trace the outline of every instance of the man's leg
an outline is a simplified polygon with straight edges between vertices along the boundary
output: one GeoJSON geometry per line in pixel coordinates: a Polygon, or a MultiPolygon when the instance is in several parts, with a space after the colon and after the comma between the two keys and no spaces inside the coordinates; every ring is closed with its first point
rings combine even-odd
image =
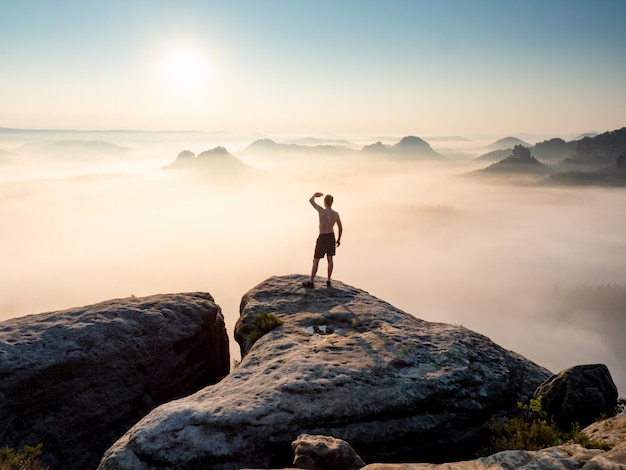
{"type": "Polygon", "coordinates": [[[309,280],[311,283],[314,282],[314,279],[316,275],[318,268],[320,259],[318,258],[314,258],[313,261],[311,275],[309,280]]]}
{"type": "Polygon", "coordinates": [[[330,283],[331,278],[333,270],[334,265],[333,256],[329,255],[327,255],[328,266],[328,270],[327,283],[330,283]]]}

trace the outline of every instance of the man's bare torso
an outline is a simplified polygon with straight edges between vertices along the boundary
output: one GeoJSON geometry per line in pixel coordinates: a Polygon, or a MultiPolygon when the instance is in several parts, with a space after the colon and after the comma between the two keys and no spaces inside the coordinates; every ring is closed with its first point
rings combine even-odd
{"type": "Polygon", "coordinates": [[[335,224],[339,221],[339,214],[335,211],[329,208],[321,208],[321,206],[318,210],[319,218],[319,230],[320,234],[333,233],[333,228],[335,224]]]}

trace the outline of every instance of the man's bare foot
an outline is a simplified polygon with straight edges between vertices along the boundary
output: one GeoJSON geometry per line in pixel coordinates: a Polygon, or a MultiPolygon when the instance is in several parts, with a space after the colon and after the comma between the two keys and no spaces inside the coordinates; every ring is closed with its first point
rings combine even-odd
{"type": "Polygon", "coordinates": [[[314,287],[314,283],[309,280],[308,281],[304,281],[302,282],[302,286],[308,288],[312,288],[314,287]]]}
{"type": "Polygon", "coordinates": [[[329,289],[331,286],[331,281],[329,280],[326,281],[326,285],[329,289]]]}

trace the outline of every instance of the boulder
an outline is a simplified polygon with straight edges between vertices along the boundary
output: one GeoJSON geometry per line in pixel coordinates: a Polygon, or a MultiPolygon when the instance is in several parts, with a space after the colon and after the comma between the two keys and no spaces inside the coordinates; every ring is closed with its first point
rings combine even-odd
{"type": "Polygon", "coordinates": [[[617,406],[618,392],[616,386],[607,367],[601,363],[592,365],[579,365],[562,371],[551,377],[538,387],[534,396],[542,396],[542,407],[550,416],[554,417],[556,423],[565,429],[569,430],[572,423],[578,422],[583,427],[592,423],[602,416],[614,416],[617,406]]]}
{"type": "Polygon", "coordinates": [[[421,320],[363,291],[335,280],[332,288],[303,289],[304,276],[271,277],[243,295],[236,335],[245,353],[239,366],[220,382],[190,396],[158,407],[131,429],[106,452],[99,468],[105,470],[164,468],[188,469],[193,468],[230,469],[248,467],[285,467],[291,464],[291,442],[300,434],[331,435],[347,441],[365,461],[407,461],[452,459],[472,456],[487,434],[490,418],[515,413],[518,401],[528,400],[550,372],[515,353],[505,350],[484,336],[463,327],[421,320]],[[262,313],[275,315],[283,324],[259,337],[253,319],[262,313]],[[256,342],[250,341],[250,334],[257,336],[256,342]]]}
{"type": "Polygon", "coordinates": [[[84,470],[96,468],[103,454],[126,430],[159,404],[191,393],[218,380],[229,373],[228,338],[220,308],[208,293],[188,293],[113,300],[84,307],[11,319],[0,323],[0,447],[18,448],[43,442],[42,462],[52,468],[84,470]]]}
{"type": "Polygon", "coordinates": [[[328,436],[301,434],[292,444],[292,448],[294,452],[294,459],[293,464],[298,468],[310,470],[357,470],[365,466],[365,464],[348,443],[340,439],[328,436]]]}

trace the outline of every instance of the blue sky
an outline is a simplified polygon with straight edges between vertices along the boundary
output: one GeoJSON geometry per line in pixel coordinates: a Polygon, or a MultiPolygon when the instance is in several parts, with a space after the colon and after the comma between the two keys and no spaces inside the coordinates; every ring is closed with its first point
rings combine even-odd
{"type": "Polygon", "coordinates": [[[569,135],[592,130],[604,131],[626,126],[626,27],[626,0],[478,1],[301,1],[297,0],[237,1],[72,1],[0,0],[0,103],[0,127],[99,129],[188,130],[306,134],[380,135],[389,134],[446,135],[532,133],[569,135]]]}

